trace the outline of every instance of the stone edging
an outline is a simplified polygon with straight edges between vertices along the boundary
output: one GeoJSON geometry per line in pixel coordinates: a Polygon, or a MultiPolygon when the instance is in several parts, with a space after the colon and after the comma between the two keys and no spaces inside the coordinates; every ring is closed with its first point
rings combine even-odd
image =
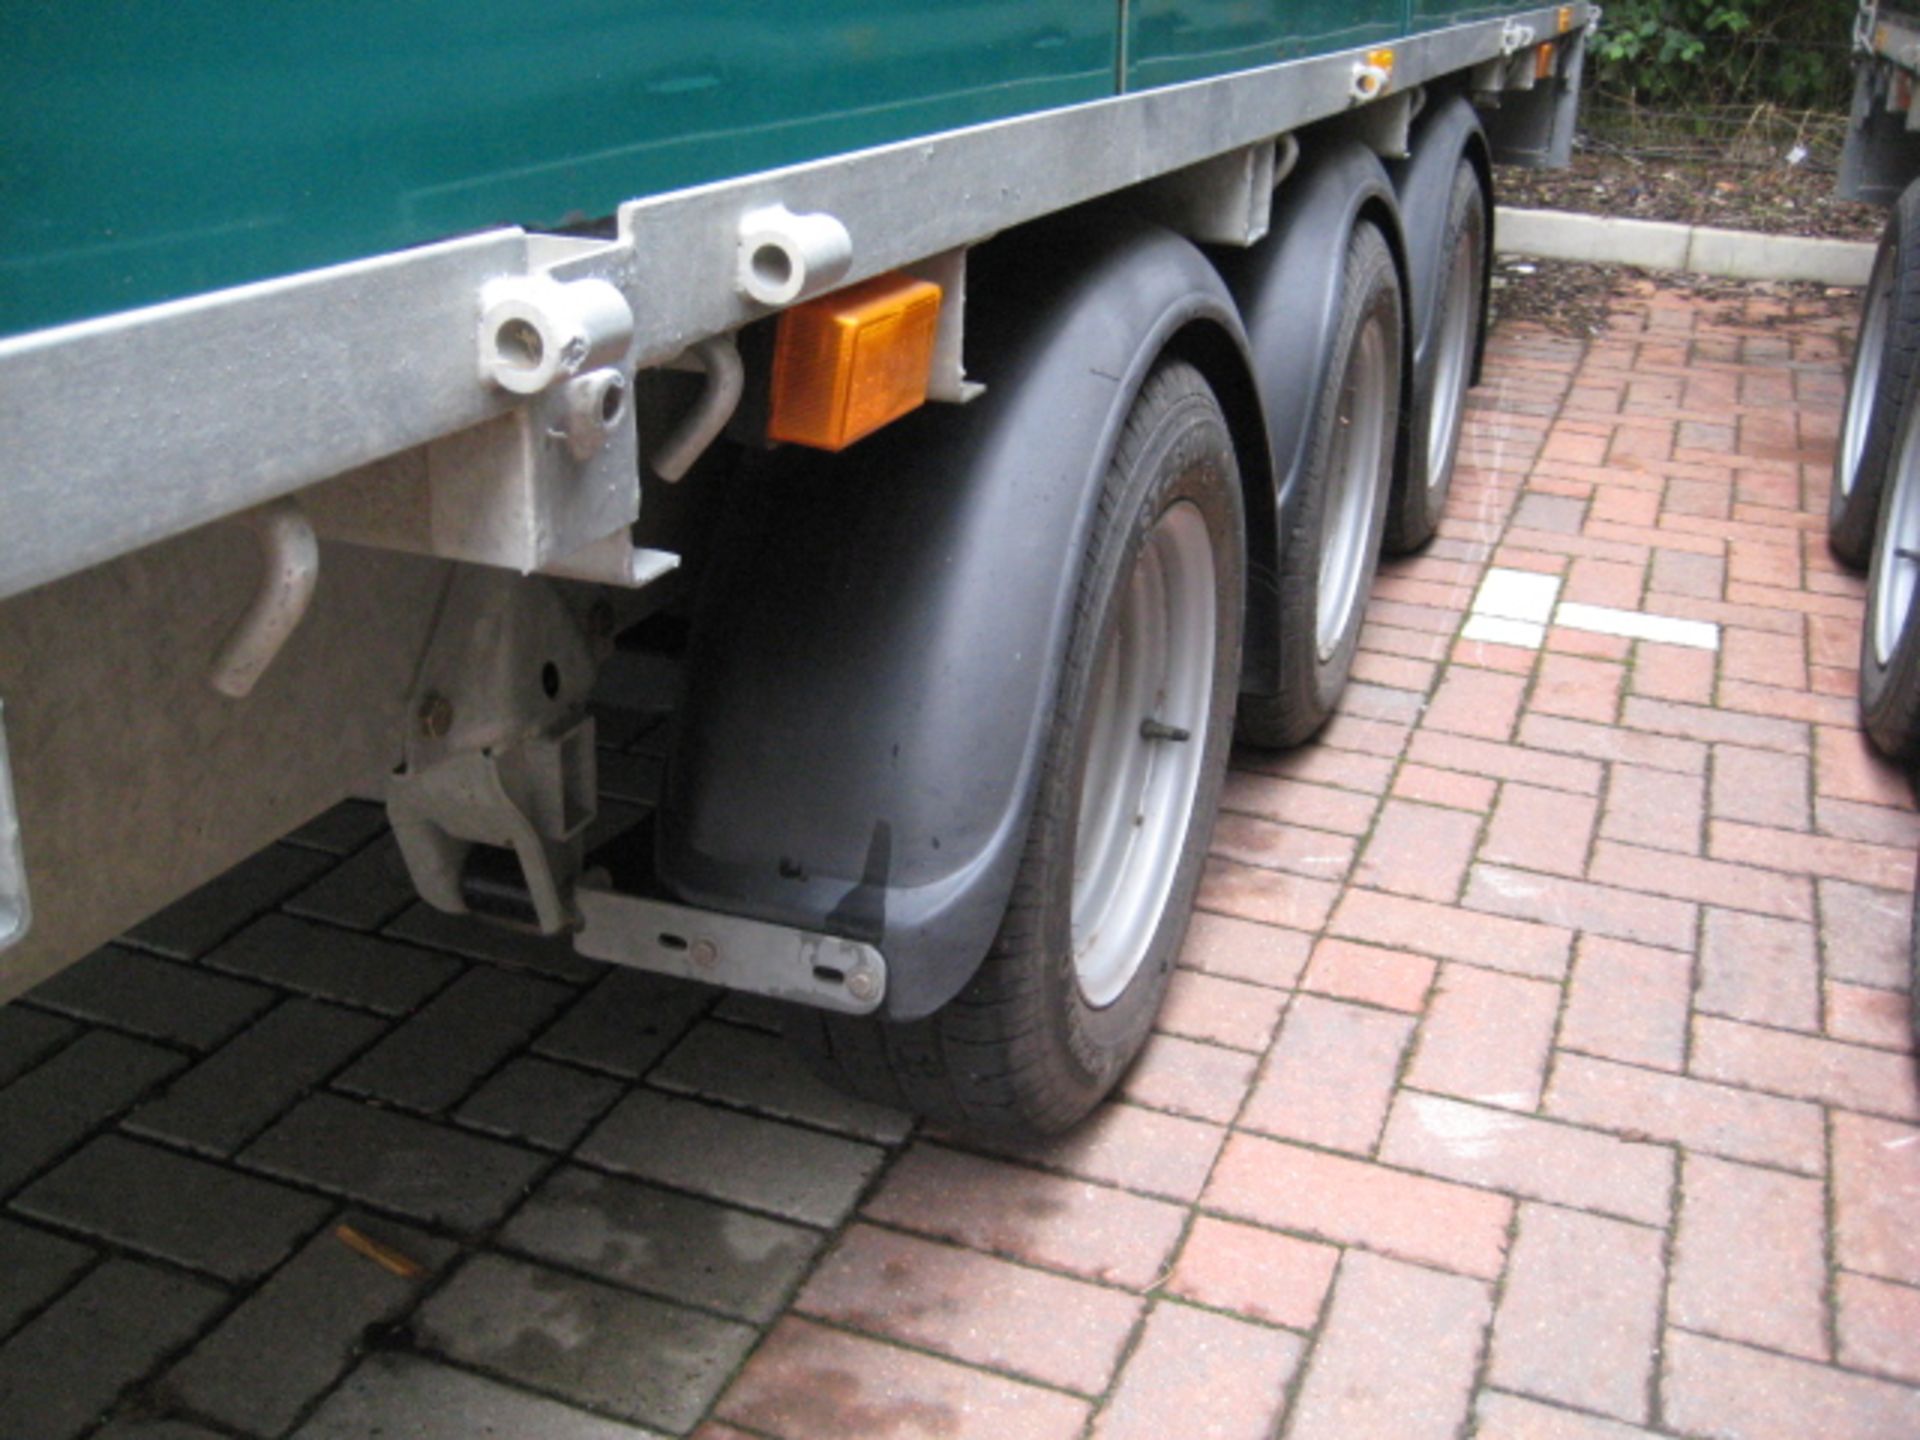
{"type": "Polygon", "coordinates": [[[1495,247],[1500,253],[1598,263],[1613,263],[1754,280],[1797,280],[1847,286],[1864,286],[1870,271],[1876,246],[1866,242],[1808,238],[1536,209],[1501,207],[1496,208],[1495,247]]]}

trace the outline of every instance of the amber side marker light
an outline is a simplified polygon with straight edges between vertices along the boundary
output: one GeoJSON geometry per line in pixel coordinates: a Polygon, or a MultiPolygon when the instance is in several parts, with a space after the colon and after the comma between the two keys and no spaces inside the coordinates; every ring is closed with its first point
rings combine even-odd
{"type": "Polygon", "coordinates": [[[1555,47],[1551,41],[1540,45],[1536,50],[1535,79],[1548,79],[1554,74],[1555,64],[1555,47]]]}
{"type": "Polygon", "coordinates": [[[1565,34],[1571,29],[1573,17],[1573,6],[1561,6],[1558,12],[1558,29],[1560,33],[1565,34]]]}
{"type": "Polygon", "coordinates": [[[820,299],[796,306],[781,314],[776,335],[768,432],[770,438],[836,452],[919,407],[925,401],[942,293],[938,284],[894,273],[872,279],[820,299]]]}

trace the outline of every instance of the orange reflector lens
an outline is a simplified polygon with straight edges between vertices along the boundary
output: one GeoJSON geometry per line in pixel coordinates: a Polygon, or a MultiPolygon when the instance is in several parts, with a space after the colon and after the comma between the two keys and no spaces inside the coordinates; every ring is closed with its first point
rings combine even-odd
{"type": "Polygon", "coordinates": [[[1573,6],[1561,6],[1558,12],[1558,30],[1563,34],[1571,29],[1573,17],[1573,6]]]}
{"type": "Polygon", "coordinates": [[[1554,75],[1555,47],[1550,41],[1542,44],[1536,50],[1535,79],[1545,79],[1554,75]]]}
{"type": "Polygon", "coordinates": [[[1366,57],[1366,62],[1369,66],[1385,71],[1390,76],[1395,63],[1396,53],[1392,48],[1382,48],[1369,51],[1366,57]]]}
{"type": "Polygon", "coordinates": [[[775,346],[769,426],[769,438],[836,452],[922,405],[925,401],[942,293],[937,284],[899,274],[877,277],[828,296],[793,307],[780,316],[775,346]]]}

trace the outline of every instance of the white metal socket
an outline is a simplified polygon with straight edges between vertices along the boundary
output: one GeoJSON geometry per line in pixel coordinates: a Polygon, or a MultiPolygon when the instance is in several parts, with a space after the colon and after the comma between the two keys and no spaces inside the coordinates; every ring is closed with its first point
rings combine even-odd
{"type": "Polygon", "coordinates": [[[827,213],[794,214],[782,204],[748,211],[740,222],[736,286],[742,295],[767,306],[785,306],[803,295],[827,288],[847,273],[852,263],[852,239],[844,223],[827,213]]]}
{"type": "Polygon", "coordinates": [[[624,375],[619,369],[609,367],[591,371],[569,382],[564,392],[566,430],[570,448],[576,459],[586,461],[604,446],[609,434],[622,418],[626,407],[627,385],[624,375]]]}
{"type": "Polygon", "coordinates": [[[1382,93],[1390,82],[1391,72],[1384,66],[1356,61],[1353,68],[1349,92],[1351,98],[1357,102],[1371,101],[1382,93]]]}
{"type": "Polygon", "coordinates": [[[563,283],[544,276],[523,276],[498,279],[483,287],[479,338],[481,377],[515,394],[538,394],[560,381],[621,360],[632,343],[635,321],[632,309],[618,288],[606,281],[592,278],[563,283]]]}

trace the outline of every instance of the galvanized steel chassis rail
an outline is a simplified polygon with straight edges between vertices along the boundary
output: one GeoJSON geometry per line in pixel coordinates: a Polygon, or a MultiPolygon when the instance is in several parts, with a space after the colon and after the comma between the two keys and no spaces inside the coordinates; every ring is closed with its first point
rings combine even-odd
{"type": "MultiPolygon", "coordinates": [[[[1017,118],[627,203],[612,242],[564,241],[509,228],[0,341],[0,599],[506,414],[528,399],[486,378],[479,354],[480,291],[494,280],[545,273],[560,281],[606,280],[625,297],[635,319],[626,367],[663,364],[700,341],[771,313],[740,276],[742,219],[775,208],[836,219],[851,246],[828,276],[834,285],[927,260],[1011,227],[1353,110],[1373,95],[1362,76],[1367,50],[1354,50],[1017,118]]],[[[1510,60],[1515,84],[1531,85],[1530,46],[1586,27],[1590,6],[1580,0],[1394,41],[1393,96],[1444,75],[1510,60]]]]}

